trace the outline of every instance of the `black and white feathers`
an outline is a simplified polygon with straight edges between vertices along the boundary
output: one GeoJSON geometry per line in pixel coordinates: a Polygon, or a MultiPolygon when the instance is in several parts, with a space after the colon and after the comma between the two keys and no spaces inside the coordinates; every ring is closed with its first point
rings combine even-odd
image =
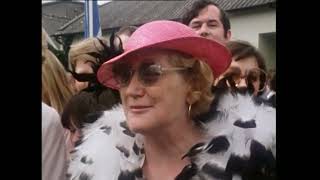
{"type": "Polygon", "coordinates": [[[210,119],[205,120],[203,125],[206,129],[207,135],[207,140],[193,146],[184,157],[189,157],[193,163],[190,169],[193,173],[188,172],[188,167],[177,176],[184,176],[184,173],[195,174],[184,179],[196,180],[197,179],[271,179],[275,178],[276,141],[276,109],[260,102],[248,93],[227,92],[220,96],[215,105],[211,110],[214,114],[210,119]]]}
{"type": "MultiPolygon", "coordinates": [[[[134,134],[127,128],[123,111],[121,106],[118,105],[107,111],[94,113],[88,116],[88,124],[86,124],[82,130],[82,136],[71,155],[71,163],[70,161],[67,177],[72,180],[90,180],[121,179],[119,174],[124,174],[121,176],[126,176],[126,171],[134,172],[138,170],[140,166],[138,162],[143,161],[144,156],[140,155],[141,148],[140,138],[134,134]]],[[[137,176],[139,177],[138,171],[137,176]]]]}
{"type": "MultiPolygon", "coordinates": [[[[176,180],[192,180],[231,179],[235,180],[266,179],[275,179],[276,139],[276,109],[266,105],[261,102],[256,101],[248,94],[236,93],[227,91],[218,97],[210,111],[207,119],[202,119],[202,124],[206,132],[206,139],[202,142],[198,142],[189,150],[186,149],[186,155],[182,158],[189,158],[191,163],[188,165],[177,175],[176,180]]],[[[130,131],[125,122],[125,117],[121,106],[117,106],[109,111],[92,115],[93,120],[83,130],[83,136],[72,157],[69,170],[69,178],[73,180],[103,180],[107,179],[114,180],[138,180],[143,179],[142,168],[145,156],[143,146],[143,137],[130,131]]]]}

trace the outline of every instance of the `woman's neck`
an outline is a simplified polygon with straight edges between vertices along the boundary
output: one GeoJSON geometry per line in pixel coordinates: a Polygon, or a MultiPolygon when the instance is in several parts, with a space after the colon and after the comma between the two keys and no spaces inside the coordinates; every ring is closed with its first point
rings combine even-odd
{"type": "MultiPolygon", "coordinates": [[[[162,174],[163,176],[168,175],[168,177],[172,177],[169,175],[174,175],[174,177],[182,170],[185,165],[189,164],[189,160],[187,159],[182,160],[181,157],[196,143],[200,141],[204,137],[202,132],[200,128],[195,126],[191,122],[183,124],[173,125],[168,128],[162,129],[156,132],[145,134],[144,139],[144,147],[146,156],[146,160],[144,166],[144,172],[147,176],[149,175],[157,175],[162,174]]],[[[148,179],[155,179],[155,177],[151,177],[149,176],[148,179]]]]}

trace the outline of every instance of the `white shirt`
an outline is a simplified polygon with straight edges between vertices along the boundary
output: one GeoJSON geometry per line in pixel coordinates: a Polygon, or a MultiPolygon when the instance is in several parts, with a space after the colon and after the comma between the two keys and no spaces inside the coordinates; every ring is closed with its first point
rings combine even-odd
{"type": "Polygon", "coordinates": [[[62,180],[66,179],[67,161],[67,153],[65,143],[64,134],[64,130],[60,121],[60,117],[56,110],[43,103],[42,104],[42,180],[62,180]]]}

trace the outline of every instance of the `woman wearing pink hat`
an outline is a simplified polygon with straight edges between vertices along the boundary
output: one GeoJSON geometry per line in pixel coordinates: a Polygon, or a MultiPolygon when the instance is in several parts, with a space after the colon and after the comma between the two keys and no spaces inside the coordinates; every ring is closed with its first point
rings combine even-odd
{"type": "Polygon", "coordinates": [[[211,91],[212,81],[227,69],[231,62],[231,55],[225,47],[217,42],[203,38],[195,34],[193,30],[183,24],[171,21],[155,21],[146,24],[137,29],[128,40],[124,46],[124,53],[104,63],[98,71],[98,79],[105,86],[119,90],[121,97],[122,105],[115,106],[112,110],[91,115],[86,126],[82,129],[83,135],[73,153],[68,176],[72,179],[89,179],[93,180],[112,179],[133,179],[164,180],[179,179],[183,180],[192,179],[244,179],[268,177],[273,179],[275,164],[275,110],[262,104],[253,103],[249,94],[231,94],[227,91],[216,99],[211,91]],[[217,103],[212,113],[208,113],[212,102],[217,103]],[[198,116],[204,113],[212,115],[199,119],[198,116]]]}

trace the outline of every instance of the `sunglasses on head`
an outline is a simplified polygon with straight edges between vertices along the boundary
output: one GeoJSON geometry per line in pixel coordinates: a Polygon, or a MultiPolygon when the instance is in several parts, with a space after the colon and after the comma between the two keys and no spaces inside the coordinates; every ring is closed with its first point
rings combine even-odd
{"type": "MultiPolygon", "coordinates": [[[[247,70],[243,76],[240,69],[236,67],[232,67],[224,76],[224,77],[227,81],[229,86],[234,87],[238,87],[242,79],[246,79],[245,80],[247,86],[252,86],[252,84],[258,81],[263,82],[266,80],[267,76],[265,71],[259,68],[254,68],[247,70]]],[[[261,91],[264,89],[265,85],[265,83],[264,83],[260,85],[259,91],[261,91]]]]}
{"type": "Polygon", "coordinates": [[[137,69],[133,69],[131,64],[126,63],[116,64],[112,66],[113,76],[114,78],[117,83],[118,88],[125,87],[127,87],[136,71],[137,71],[138,79],[144,86],[150,86],[156,83],[165,72],[180,71],[186,70],[190,68],[186,67],[173,67],[169,68],[163,67],[159,64],[157,64],[152,62],[149,62],[145,63],[141,63],[139,67],[137,69]]]}

